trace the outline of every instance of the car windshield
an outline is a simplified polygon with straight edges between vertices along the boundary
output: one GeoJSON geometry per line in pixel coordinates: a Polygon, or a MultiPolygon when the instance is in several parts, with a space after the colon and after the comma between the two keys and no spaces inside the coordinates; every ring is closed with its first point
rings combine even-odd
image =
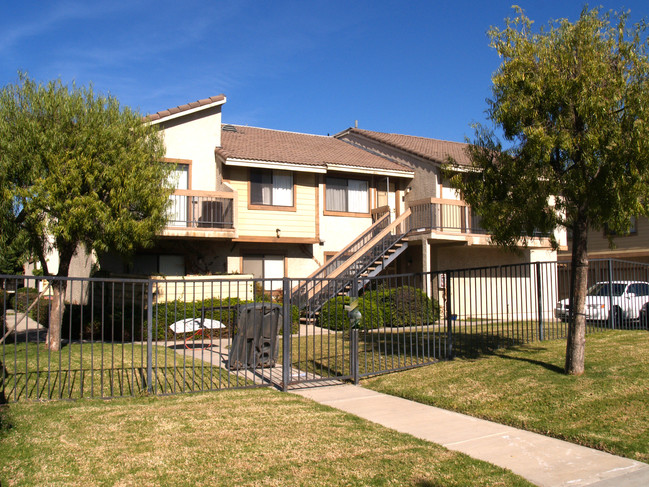
{"type": "Polygon", "coordinates": [[[621,283],[613,283],[611,288],[608,283],[597,283],[588,290],[588,296],[621,296],[624,292],[626,285],[621,283]]]}

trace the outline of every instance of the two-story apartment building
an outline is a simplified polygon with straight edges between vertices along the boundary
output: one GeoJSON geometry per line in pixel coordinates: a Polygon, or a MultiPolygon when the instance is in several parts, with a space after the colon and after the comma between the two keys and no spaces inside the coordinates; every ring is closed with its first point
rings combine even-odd
{"type": "Polygon", "coordinates": [[[110,256],[102,259],[102,269],[115,273],[183,275],[242,273],[262,278],[303,277],[310,274],[371,224],[373,209],[389,204],[394,215],[400,215],[405,188],[411,183],[414,173],[411,168],[333,137],[280,131],[246,126],[222,124],[221,108],[227,99],[222,95],[147,116],[147,122],[160,126],[166,146],[166,161],[175,166],[174,179],[177,189],[172,197],[169,223],[153,249],[138,254],[130,265],[110,256]]]}
{"type": "MultiPolygon", "coordinates": [[[[174,165],[173,183],[177,189],[171,197],[169,221],[153,248],[140,252],[130,262],[113,255],[100,256],[100,267],[105,273],[117,275],[212,276],[222,274],[241,274],[262,278],[342,277],[352,279],[384,272],[387,266],[399,274],[555,260],[548,238],[535,238],[517,255],[493,247],[478,219],[445,177],[442,168],[452,156],[458,170],[466,170],[470,163],[465,153],[465,144],[412,136],[348,129],[332,137],[222,123],[222,109],[227,100],[223,94],[149,115],[144,121],[160,127],[166,147],[166,162],[174,165]]],[[[425,291],[443,301],[443,286],[431,275],[425,291]]],[[[493,279],[484,279],[485,290],[494,285],[493,279]]],[[[462,292],[455,292],[455,299],[463,300],[462,292]]],[[[280,285],[266,282],[267,288],[280,285]]]]}
{"type": "Polygon", "coordinates": [[[182,275],[243,273],[263,277],[303,277],[310,274],[372,223],[372,210],[389,205],[393,220],[409,208],[410,248],[396,264],[400,273],[557,259],[546,239],[536,239],[518,256],[493,248],[478,219],[443,175],[442,168],[451,156],[460,170],[470,164],[464,151],[465,144],[397,134],[389,134],[351,128],[331,137],[227,124],[222,124],[222,108],[227,100],[223,94],[147,116],[147,121],[159,126],[164,136],[168,162],[175,165],[175,192],[168,226],[163,232],[155,248],[139,254],[128,267],[108,258],[101,263],[103,269],[119,273],[182,275]]]}

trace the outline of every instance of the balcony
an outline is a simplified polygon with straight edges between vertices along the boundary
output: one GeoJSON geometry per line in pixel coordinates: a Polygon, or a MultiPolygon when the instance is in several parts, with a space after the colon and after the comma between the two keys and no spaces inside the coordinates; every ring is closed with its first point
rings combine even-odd
{"type": "Polygon", "coordinates": [[[217,192],[186,190],[177,190],[170,196],[171,204],[168,211],[169,218],[166,228],[162,231],[162,236],[187,237],[236,238],[236,192],[217,192]]]}
{"type": "MultiPolygon", "coordinates": [[[[407,204],[412,212],[408,223],[409,235],[425,235],[429,239],[463,242],[476,245],[488,245],[490,241],[490,235],[481,225],[481,218],[472,212],[471,208],[465,201],[434,198],[423,199],[407,204]]],[[[533,235],[534,239],[527,243],[532,247],[549,246],[548,235],[536,231],[533,235]]]]}
{"type": "Polygon", "coordinates": [[[410,232],[423,232],[432,231],[459,234],[471,234],[486,235],[487,232],[481,227],[479,216],[473,214],[469,206],[464,202],[460,200],[449,200],[434,198],[429,198],[424,200],[420,200],[410,203],[411,214],[409,224],[410,232]]]}

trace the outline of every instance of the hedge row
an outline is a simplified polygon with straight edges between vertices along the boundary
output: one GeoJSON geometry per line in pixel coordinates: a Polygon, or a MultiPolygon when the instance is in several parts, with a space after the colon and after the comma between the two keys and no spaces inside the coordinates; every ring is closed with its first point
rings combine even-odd
{"type": "Polygon", "coordinates": [[[431,323],[439,320],[440,314],[440,307],[437,301],[428,297],[424,291],[418,288],[410,286],[401,286],[403,287],[378,289],[365,294],[365,298],[377,303],[383,311],[384,326],[397,327],[431,323]]]}
{"type": "MultiPolygon", "coordinates": [[[[420,289],[409,286],[394,288],[378,289],[366,293],[357,299],[357,308],[360,312],[362,317],[358,327],[362,329],[374,329],[382,327],[399,327],[432,323],[439,320],[440,312],[439,302],[430,298],[420,289]]],[[[336,330],[347,330],[350,326],[350,321],[344,307],[350,304],[351,300],[348,296],[337,296],[326,302],[320,310],[319,322],[321,327],[336,330]]]]}
{"type": "MultiPolygon", "coordinates": [[[[109,303],[104,304],[98,303],[94,306],[66,305],[63,321],[62,338],[120,341],[147,340],[147,309],[137,304],[128,303],[114,307],[109,303]]],[[[204,317],[208,319],[217,320],[224,324],[227,328],[208,331],[205,337],[224,338],[236,333],[239,306],[253,302],[240,300],[236,298],[216,299],[188,302],[179,300],[161,303],[155,306],[153,316],[153,340],[171,340],[184,337],[188,334],[174,334],[168,327],[177,321],[201,317],[205,308],[204,317]]],[[[292,332],[296,332],[299,325],[299,310],[293,305],[292,310],[292,332]]],[[[280,335],[282,331],[280,322],[280,335]]]]}
{"type": "MultiPolygon", "coordinates": [[[[325,303],[320,311],[319,322],[321,327],[333,330],[347,330],[350,326],[350,320],[347,315],[346,306],[350,305],[351,299],[347,296],[336,296],[325,303]]],[[[363,298],[358,298],[357,303],[357,308],[361,314],[361,320],[357,327],[365,329],[378,328],[384,326],[382,310],[374,303],[370,300],[363,298]]]]}

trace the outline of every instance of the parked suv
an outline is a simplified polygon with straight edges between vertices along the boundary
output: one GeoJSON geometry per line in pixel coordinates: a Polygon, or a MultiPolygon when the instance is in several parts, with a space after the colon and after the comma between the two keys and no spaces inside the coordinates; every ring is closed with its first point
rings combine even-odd
{"type": "MultiPolygon", "coordinates": [[[[637,281],[615,281],[613,282],[599,282],[588,289],[585,309],[586,319],[593,321],[604,321],[613,316],[616,324],[631,320],[638,320],[642,309],[646,309],[644,305],[649,305],[649,283],[637,281]]],[[[555,310],[555,316],[563,321],[568,319],[570,311],[569,298],[559,301],[555,310]]]]}

